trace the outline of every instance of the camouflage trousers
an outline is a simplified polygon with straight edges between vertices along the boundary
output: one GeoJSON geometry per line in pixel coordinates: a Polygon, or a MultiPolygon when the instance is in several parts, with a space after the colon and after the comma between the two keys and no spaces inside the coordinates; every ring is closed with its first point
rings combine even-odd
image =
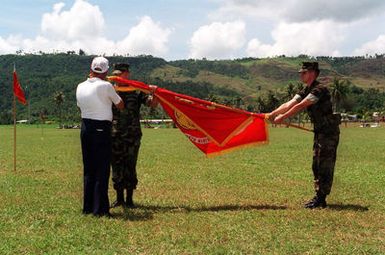
{"type": "Polygon", "coordinates": [[[137,184],[138,182],[136,170],[136,166],[137,162],[140,145],[140,139],[138,139],[127,141],[120,137],[116,137],[112,136],[112,156],[111,160],[112,172],[112,176],[113,186],[115,190],[126,189],[136,189],[137,184]]]}
{"type": "Polygon", "coordinates": [[[339,141],[339,134],[326,135],[324,134],[317,133],[314,135],[313,154],[313,160],[312,167],[314,178],[314,182],[315,190],[318,194],[325,195],[329,195],[332,187],[336,157],[337,149],[339,141]]]}

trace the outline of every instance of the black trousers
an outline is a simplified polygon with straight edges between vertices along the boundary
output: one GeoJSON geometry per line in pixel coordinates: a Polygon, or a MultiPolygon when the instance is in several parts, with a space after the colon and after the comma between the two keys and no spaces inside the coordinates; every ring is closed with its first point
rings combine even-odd
{"type": "Polygon", "coordinates": [[[110,171],[111,151],[111,121],[103,121],[87,119],[82,119],[81,134],[80,133],[84,171],[84,190],[83,213],[88,214],[92,213],[97,216],[101,216],[109,214],[109,204],[108,191],[110,171]]]}

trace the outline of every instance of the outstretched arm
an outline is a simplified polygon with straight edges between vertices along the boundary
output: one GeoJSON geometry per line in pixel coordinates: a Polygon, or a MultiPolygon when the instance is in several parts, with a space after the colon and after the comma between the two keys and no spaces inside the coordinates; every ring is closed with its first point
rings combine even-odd
{"type": "Polygon", "coordinates": [[[277,108],[268,114],[268,116],[269,120],[273,122],[276,116],[280,114],[286,113],[288,111],[294,106],[299,103],[294,98],[289,101],[281,105],[277,108]]]}
{"type": "Polygon", "coordinates": [[[294,105],[289,109],[276,117],[275,117],[273,122],[278,124],[283,122],[286,119],[292,116],[306,108],[311,105],[315,103],[314,102],[306,98],[305,99],[301,101],[301,102],[294,105]]]}

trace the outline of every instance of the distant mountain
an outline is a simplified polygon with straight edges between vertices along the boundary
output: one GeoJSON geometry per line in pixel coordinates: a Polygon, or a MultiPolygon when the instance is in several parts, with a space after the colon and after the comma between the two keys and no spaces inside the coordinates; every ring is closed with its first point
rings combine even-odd
{"type": "MultiPolygon", "coordinates": [[[[258,97],[262,92],[283,89],[290,83],[298,83],[299,77],[297,72],[302,61],[309,61],[307,56],[267,58],[262,59],[248,58],[233,60],[181,60],[168,62],[163,59],[150,56],[127,57],[117,56],[108,57],[111,63],[123,62],[130,63],[132,78],[137,80],[167,88],[176,92],[182,93],[205,99],[220,98],[227,101],[233,98],[258,97]]],[[[31,103],[30,107],[17,106],[19,119],[28,117],[28,111],[32,117],[36,119],[43,113],[48,117],[57,116],[58,112],[53,96],[57,92],[63,92],[65,98],[62,107],[65,119],[79,119],[75,99],[76,85],[86,79],[93,56],[82,56],[71,53],[67,54],[59,54],[25,55],[0,55],[0,123],[8,123],[11,117],[12,93],[12,71],[15,63],[20,82],[25,91],[27,98],[31,103]]],[[[327,57],[319,57],[310,61],[319,61],[322,76],[326,76],[347,79],[356,87],[364,89],[374,89],[385,92],[385,59],[383,55],[379,55],[372,58],[354,57],[335,58],[327,57]]]]}
{"type": "MultiPolygon", "coordinates": [[[[228,61],[185,60],[170,62],[166,66],[162,66],[158,72],[153,72],[154,75],[177,81],[185,80],[200,81],[205,81],[221,87],[230,87],[237,91],[243,95],[254,92],[259,89],[271,89],[283,87],[290,82],[297,82],[299,79],[298,71],[302,62],[310,59],[302,57],[295,58],[282,57],[278,58],[252,59],[253,58],[228,61]]],[[[328,58],[312,59],[309,61],[318,61],[321,69],[321,76],[328,76],[332,78],[336,77],[348,79],[356,86],[364,88],[377,88],[381,90],[385,90],[385,58],[383,57],[368,59],[355,57],[349,58],[328,58]]]]}

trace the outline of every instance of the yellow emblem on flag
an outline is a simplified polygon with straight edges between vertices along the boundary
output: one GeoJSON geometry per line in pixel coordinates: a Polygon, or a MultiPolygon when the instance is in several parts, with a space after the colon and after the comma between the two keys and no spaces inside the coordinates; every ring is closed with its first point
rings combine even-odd
{"type": "Polygon", "coordinates": [[[194,124],[182,113],[178,111],[174,111],[175,117],[177,122],[179,126],[185,129],[195,130],[196,128],[194,124]]]}

